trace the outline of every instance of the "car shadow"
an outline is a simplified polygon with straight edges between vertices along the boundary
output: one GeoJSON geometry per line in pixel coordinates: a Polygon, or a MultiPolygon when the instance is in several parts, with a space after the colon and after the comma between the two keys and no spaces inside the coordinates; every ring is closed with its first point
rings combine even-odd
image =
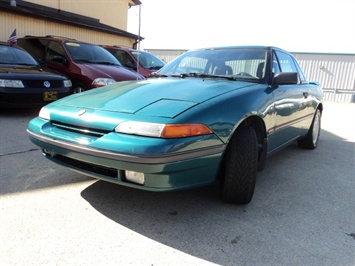
{"type": "Polygon", "coordinates": [[[290,201],[311,200],[315,193],[309,191],[309,187],[314,186],[315,178],[310,170],[325,163],[338,160],[327,151],[339,145],[340,138],[326,131],[322,131],[322,136],[319,142],[319,147],[312,151],[300,149],[294,144],[267,159],[266,169],[258,173],[256,188],[252,202],[247,205],[235,205],[222,203],[219,199],[217,184],[189,190],[172,192],[156,193],[132,189],[101,181],[96,182],[82,191],[81,196],[99,212],[116,223],[158,242],[191,255],[217,264],[226,265],[231,263],[227,254],[242,255],[244,244],[249,241],[257,241],[247,245],[256,247],[260,244],[257,236],[250,240],[247,232],[253,231],[257,234],[265,234],[261,228],[272,228],[272,217],[292,215],[293,210],[289,208],[290,201]],[[214,247],[214,252],[205,246],[214,247]],[[255,230],[250,229],[254,226],[255,230]]]}

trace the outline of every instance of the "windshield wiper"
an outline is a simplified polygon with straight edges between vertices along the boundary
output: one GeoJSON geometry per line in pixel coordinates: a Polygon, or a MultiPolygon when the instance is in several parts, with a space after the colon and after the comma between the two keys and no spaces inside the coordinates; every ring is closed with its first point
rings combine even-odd
{"type": "Polygon", "coordinates": [[[209,74],[203,73],[189,72],[191,73],[184,73],[176,75],[173,75],[171,76],[184,78],[186,77],[190,77],[207,78],[222,78],[230,80],[236,80],[236,77],[232,76],[220,75],[209,74]]]}
{"type": "Polygon", "coordinates": [[[153,78],[158,77],[168,77],[168,75],[164,74],[160,74],[156,72],[151,73],[148,77],[155,77],[153,78]]]}
{"type": "Polygon", "coordinates": [[[121,66],[118,64],[116,64],[112,62],[104,61],[95,61],[91,63],[101,64],[110,65],[121,66]]]}
{"type": "Polygon", "coordinates": [[[155,70],[158,70],[164,66],[152,66],[147,69],[155,70]]]}
{"type": "Polygon", "coordinates": [[[86,59],[76,59],[74,60],[78,62],[89,63],[95,63],[91,61],[86,59]]]}
{"type": "Polygon", "coordinates": [[[15,66],[16,65],[27,66],[31,66],[35,67],[39,65],[37,65],[26,63],[10,63],[0,62],[0,64],[7,65],[11,65],[15,66]]]}
{"type": "Polygon", "coordinates": [[[104,61],[93,61],[85,59],[77,59],[74,61],[79,62],[94,64],[101,64],[108,65],[121,66],[118,64],[116,64],[112,62],[104,61]]]}

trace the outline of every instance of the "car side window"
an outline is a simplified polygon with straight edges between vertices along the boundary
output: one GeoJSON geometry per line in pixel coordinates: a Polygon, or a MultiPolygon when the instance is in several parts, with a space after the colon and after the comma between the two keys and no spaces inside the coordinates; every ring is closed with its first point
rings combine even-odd
{"type": "Polygon", "coordinates": [[[25,39],[20,39],[18,40],[18,44],[21,46],[34,57],[36,61],[41,62],[43,62],[42,61],[44,57],[44,52],[46,47],[47,41],[45,40],[33,39],[29,39],[23,38],[25,39]]]}
{"type": "Polygon", "coordinates": [[[272,60],[272,72],[273,74],[277,74],[277,73],[281,72],[277,58],[275,54],[276,53],[273,53],[272,60]]]}
{"type": "Polygon", "coordinates": [[[277,51],[276,52],[277,58],[278,58],[282,73],[283,72],[297,72],[297,69],[291,56],[288,55],[284,53],[277,51]]]}
{"type": "Polygon", "coordinates": [[[278,65],[280,68],[280,72],[296,72],[298,75],[298,83],[300,83],[299,73],[296,66],[292,56],[289,55],[280,51],[275,51],[278,63],[278,65]]]}
{"type": "Polygon", "coordinates": [[[64,49],[60,43],[51,41],[48,46],[48,47],[45,58],[46,61],[55,61],[54,58],[60,56],[66,58],[66,54],[64,49]]]}
{"type": "MultiPolygon", "coordinates": [[[[299,77],[301,81],[301,83],[306,83],[308,82],[306,77],[305,76],[298,63],[296,61],[295,64],[297,68],[299,77]]],[[[295,62],[295,59],[294,60],[295,62]]]]}
{"type": "Polygon", "coordinates": [[[122,65],[127,66],[131,64],[131,65],[136,63],[134,61],[131,57],[127,52],[119,50],[115,50],[114,56],[115,56],[122,65]]]}

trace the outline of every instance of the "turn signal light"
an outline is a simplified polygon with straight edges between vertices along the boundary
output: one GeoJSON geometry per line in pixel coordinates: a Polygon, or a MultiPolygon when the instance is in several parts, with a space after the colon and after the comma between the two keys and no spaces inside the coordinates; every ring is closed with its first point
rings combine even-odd
{"type": "Polygon", "coordinates": [[[166,124],[164,128],[161,133],[161,138],[176,138],[193,136],[211,134],[212,132],[208,127],[202,124],[166,124]]]}

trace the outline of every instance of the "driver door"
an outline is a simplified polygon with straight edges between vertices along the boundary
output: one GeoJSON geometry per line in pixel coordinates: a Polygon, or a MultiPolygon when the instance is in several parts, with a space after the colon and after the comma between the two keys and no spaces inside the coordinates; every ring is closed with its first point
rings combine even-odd
{"type": "MultiPolygon", "coordinates": [[[[306,134],[307,130],[305,126],[305,120],[309,119],[307,111],[308,93],[307,84],[302,84],[301,79],[299,77],[297,84],[292,84],[278,85],[278,87],[273,90],[274,102],[274,131],[270,139],[269,151],[271,152],[280,148],[294,141],[302,135],[306,134]]],[[[289,55],[280,51],[276,51],[273,55],[273,73],[275,74],[281,72],[295,72],[299,74],[296,66],[292,57],[289,55]]]]}

